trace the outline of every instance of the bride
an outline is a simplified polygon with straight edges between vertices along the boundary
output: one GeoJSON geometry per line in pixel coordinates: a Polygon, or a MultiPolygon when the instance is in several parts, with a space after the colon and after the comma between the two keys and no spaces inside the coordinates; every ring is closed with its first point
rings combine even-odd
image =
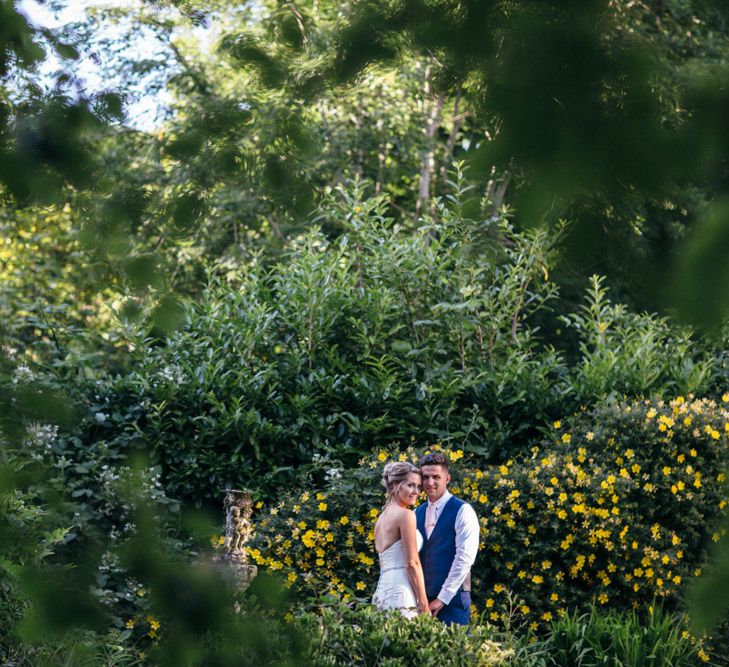
{"type": "Polygon", "coordinates": [[[394,462],[386,465],[382,474],[382,483],[388,492],[386,504],[376,523],[374,531],[375,544],[380,560],[380,577],[373,599],[374,606],[385,610],[396,609],[409,619],[421,614],[430,615],[425,588],[423,573],[418,553],[424,540],[416,528],[415,514],[408,508],[416,503],[421,491],[421,474],[415,466],[407,462],[394,462]]]}

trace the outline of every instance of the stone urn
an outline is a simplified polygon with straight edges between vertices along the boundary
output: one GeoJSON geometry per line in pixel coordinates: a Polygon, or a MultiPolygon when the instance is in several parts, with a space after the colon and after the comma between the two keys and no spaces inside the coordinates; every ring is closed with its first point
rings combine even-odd
{"type": "Polygon", "coordinates": [[[226,519],[226,525],[224,541],[221,551],[216,559],[226,565],[226,574],[231,580],[233,586],[241,592],[247,589],[258,572],[257,566],[248,562],[248,555],[245,545],[251,537],[253,530],[251,519],[253,504],[250,492],[246,490],[230,489],[225,489],[224,508],[226,519]]]}

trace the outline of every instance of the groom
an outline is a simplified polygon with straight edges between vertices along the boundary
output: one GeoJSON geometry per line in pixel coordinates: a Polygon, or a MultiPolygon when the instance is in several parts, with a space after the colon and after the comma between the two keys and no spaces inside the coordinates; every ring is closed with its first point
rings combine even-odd
{"type": "Polygon", "coordinates": [[[440,452],[424,455],[420,462],[423,486],[429,500],[416,508],[417,526],[425,541],[420,553],[430,610],[443,623],[468,625],[470,613],[470,570],[479,549],[479,522],[474,510],[470,505],[449,493],[447,486],[451,479],[447,459],[440,452]]]}

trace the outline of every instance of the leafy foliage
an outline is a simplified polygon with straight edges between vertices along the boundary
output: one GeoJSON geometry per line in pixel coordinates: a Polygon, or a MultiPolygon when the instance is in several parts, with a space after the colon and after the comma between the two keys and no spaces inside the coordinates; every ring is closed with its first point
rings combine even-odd
{"type": "Polygon", "coordinates": [[[638,614],[634,609],[622,614],[602,614],[594,607],[586,614],[571,613],[553,623],[545,644],[551,664],[557,667],[569,667],[577,665],[591,667],[608,663],[618,666],[642,667],[668,665],[678,667],[702,664],[709,661],[709,656],[688,634],[680,619],[651,606],[648,613],[638,614]]]}
{"type": "Polygon", "coordinates": [[[505,223],[482,228],[443,209],[439,232],[425,226],[417,237],[399,233],[383,215],[383,199],[356,199],[330,200],[320,218],[341,220],[350,230],[332,242],[316,231],[304,237],[283,265],[251,270],[236,291],[220,283],[212,285],[201,304],[190,309],[188,324],[158,349],[144,344],[142,364],[125,382],[136,401],[150,407],[137,433],[162,462],[171,494],[202,497],[228,483],[261,486],[290,476],[293,468],[330,449],[349,462],[404,432],[457,440],[467,448],[485,455],[504,449],[509,439],[531,431],[555,403],[549,388],[560,366],[558,354],[540,346],[527,317],[554,296],[554,287],[544,277],[554,244],[543,232],[517,233],[505,223]]]}
{"type": "Polygon", "coordinates": [[[347,231],[332,240],[316,230],[301,238],[284,261],[269,267],[259,264],[239,276],[228,276],[232,285],[214,278],[201,301],[188,309],[188,323],[161,345],[138,339],[135,371],[109,386],[112,413],[136,415],[134,424],[118,422],[128,432],[117,436],[151,452],[163,468],[166,487],[174,497],[205,498],[232,484],[266,491],[293,477],[297,466],[310,463],[315,455],[330,455],[349,466],[365,454],[411,433],[421,442],[440,440],[494,462],[526,449],[546,422],[603,397],[706,391],[716,380],[712,357],[692,340],[691,333],[654,316],[634,314],[609,302],[598,278],[593,281],[585,307],[562,320],[565,340],[575,340],[579,353],[571,360],[541,340],[535,320],[548,321],[557,290],[548,274],[559,253],[559,239],[541,230],[518,233],[504,220],[484,224],[465,216],[469,190],[457,173],[452,200],[440,208],[437,229],[425,222],[415,236],[391,225],[382,196],[367,200],[361,186],[341,190],[323,204],[316,218],[324,228],[335,223],[347,231]]]}
{"type": "Polygon", "coordinates": [[[479,625],[471,628],[459,627],[447,627],[432,618],[421,617],[407,622],[397,615],[387,614],[368,606],[356,608],[337,606],[323,609],[320,615],[309,614],[298,617],[296,623],[310,639],[308,650],[312,665],[401,665],[416,664],[435,667],[446,661],[455,666],[478,665],[482,667],[494,667],[511,664],[513,650],[502,647],[489,626],[479,625]]]}

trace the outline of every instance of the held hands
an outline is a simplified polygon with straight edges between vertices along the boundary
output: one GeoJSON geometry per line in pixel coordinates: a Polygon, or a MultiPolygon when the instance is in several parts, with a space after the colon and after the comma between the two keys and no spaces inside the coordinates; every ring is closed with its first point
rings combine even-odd
{"type": "Polygon", "coordinates": [[[431,610],[427,602],[418,602],[418,613],[419,615],[423,615],[430,616],[431,614],[431,610]]]}
{"type": "Polygon", "coordinates": [[[440,599],[436,598],[429,603],[429,611],[432,615],[436,616],[440,610],[444,607],[444,603],[440,599]]]}

